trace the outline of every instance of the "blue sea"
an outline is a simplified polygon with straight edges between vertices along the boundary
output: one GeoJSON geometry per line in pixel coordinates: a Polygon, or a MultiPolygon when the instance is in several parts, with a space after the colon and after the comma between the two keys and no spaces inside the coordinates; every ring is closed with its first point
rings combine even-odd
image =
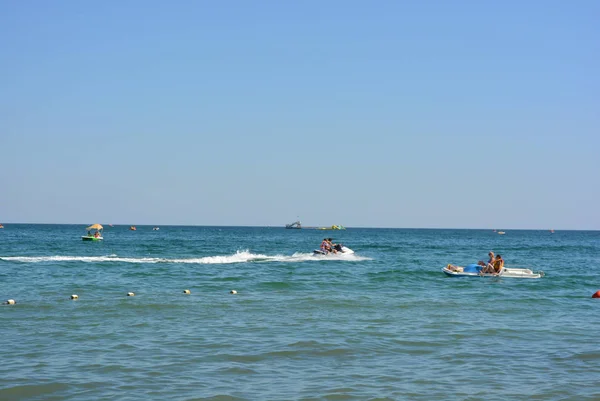
{"type": "Polygon", "coordinates": [[[0,306],[0,400],[504,400],[600,400],[600,299],[590,298],[600,287],[600,231],[506,231],[504,236],[490,230],[349,229],[341,231],[287,230],[281,227],[229,227],[137,226],[137,232],[126,226],[105,227],[103,242],[83,242],[84,225],[29,225],[7,224],[0,231],[0,301],[14,299],[17,304],[0,306]],[[464,265],[486,258],[490,249],[502,255],[508,267],[526,267],[546,274],[539,280],[482,277],[468,278],[446,277],[441,270],[448,263],[464,265]],[[312,255],[324,236],[355,250],[353,255],[322,257],[312,255]]]}

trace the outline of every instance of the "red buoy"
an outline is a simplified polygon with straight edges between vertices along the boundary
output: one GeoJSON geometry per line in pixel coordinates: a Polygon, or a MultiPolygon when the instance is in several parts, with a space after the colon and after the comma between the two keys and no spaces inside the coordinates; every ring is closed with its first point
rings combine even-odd
{"type": "Polygon", "coordinates": [[[595,292],[592,296],[592,298],[600,298],[600,290],[599,290],[595,292]]]}

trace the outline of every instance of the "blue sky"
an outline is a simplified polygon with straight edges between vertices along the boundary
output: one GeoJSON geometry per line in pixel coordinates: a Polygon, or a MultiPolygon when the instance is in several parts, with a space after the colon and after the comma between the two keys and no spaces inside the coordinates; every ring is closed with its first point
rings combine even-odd
{"type": "Polygon", "coordinates": [[[0,222],[228,225],[283,225],[299,218],[307,225],[402,227],[599,229],[600,117],[600,2],[594,1],[301,1],[160,1],[46,1],[0,2],[0,222]]]}

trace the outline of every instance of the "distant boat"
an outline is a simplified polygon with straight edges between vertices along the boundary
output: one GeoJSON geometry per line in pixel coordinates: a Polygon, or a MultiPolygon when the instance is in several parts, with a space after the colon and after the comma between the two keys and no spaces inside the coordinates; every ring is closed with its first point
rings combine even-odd
{"type": "Polygon", "coordinates": [[[504,235],[506,233],[503,231],[498,231],[499,236],[500,235],[504,235]]]}
{"type": "Polygon", "coordinates": [[[286,224],[285,228],[288,229],[301,229],[302,227],[301,223],[298,219],[298,221],[288,224],[286,224]]]}
{"type": "Polygon", "coordinates": [[[1,223],[0,225],[0,229],[3,229],[4,227],[1,223]]]}
{"type": "Polygon", "coordinates": [[[333,225],[330,227],[321,227],[318,229],[323,230],[343,230],[347,229],[343,226],[339,225],[333,225]]]}
{"type": "Polygon", "coordinates": [[[138,229],[134,226],[130,226],[130,230],[132,231],[136,231],[138,229]]]}
{"type": "Polygon", "coordinates": [[[103,228],[100,224],[94,224],[86,228],[87,232],[87,235],[83,236],[82,235],[82,240],[85,241],[96,241],[103,240],[102,232],[103,228]]]}
{"type": "Polygon", "coordinates": [[[554,233],[555,232],[552,228],[550,231],[550,233],[554,233]]]}
{"type": "Polygon", "coordinates": [[[158,227],[153,227],[153,230],[156,231],[160,230],[160,228],[158,227]]]}

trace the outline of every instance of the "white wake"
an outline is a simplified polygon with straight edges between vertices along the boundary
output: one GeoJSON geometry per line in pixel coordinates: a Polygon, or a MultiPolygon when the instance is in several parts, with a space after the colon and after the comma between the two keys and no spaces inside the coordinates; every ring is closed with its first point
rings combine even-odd
{"type": "Polygon", "coordinates": [[[254,254],[247,250],[243,251],[238,251],[232,255],[220,255],[195,258],[157,258],[147,257],[143,258],[129,257],[120,257],[116,255],[100,256],[19,256],[0,257],[0,260],[5,261],[28,263],[59,262],[75,262],[98,263],[104,262],[135,263],[161,263],[184,264],[228,264],[252,262],[296,262],[319,261],[349,261],[354,262],[359,261],[370,260],[370,258],[362,257],[355,254],[346,255],[342,254],[322,256],[311,253],[295,253],[291,256],[287,255],[272,255],[254,254]]]}

